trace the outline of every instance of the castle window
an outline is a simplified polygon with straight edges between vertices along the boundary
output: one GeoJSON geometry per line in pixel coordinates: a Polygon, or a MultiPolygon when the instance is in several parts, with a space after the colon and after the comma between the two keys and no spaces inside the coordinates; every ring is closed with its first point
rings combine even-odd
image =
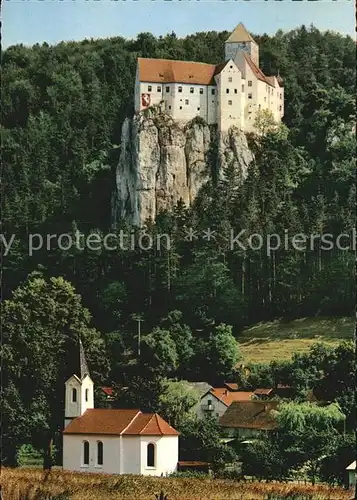
{"type": "Polygon", "coordinates": [[[229,100],[228,103],[228,105],[232,105],[232,100],[229,100]]]}
{"type": "Polygon", "coordinates": [[[89,443],[88,441],[84,441],[83,444],[83,465],[89,465],[89,443]]]}
{"type": "Polygon", "coordinates": [[[72,390],[72,402],[77,402],[77,390],[78,389],[74,388],[72,390]]]}
{"type": "Polygon", "coordinates": [[[168,108],[169,108],[170,111],[171,109],[171,105],[170,104],[168,108]]]}
{"type": "Polygon", "coordinates": [[[194,89],[192,86],[190,89],[190,93],[194,94],[192,93],[194,93],[194,89]]]}
{"type": "Polygon", "coordinates": [[[252,99],[252,93],[248,93],[248,99],[252,99]]]}
{"type": "Polygon", "coordinates": [[[155,446],[153,443],[149,443],[147,446],[147,467],[155,467],[155,446]]]}
{"type": "Polygon", "coordinates": [[[88,402],[89,396],[89,391],[88,387],[85,391],[85,401],[88,402]]]}
{"type": "Polygon", "coordinates": [[[182,110],[182,106],[180,106],[179,109],[182,110]]]}
{"type": "Polygon", "coordinates": [[[280,104],[279,109],[279,111],[282,111],[282,106],[280,104]]]}
{"type": "Polygon", "coordinates": [[[161,86],[158,86],[157,88],[157,92],[161,92],[161,86]]]}
{"type": "Polygon", "coordinates": [[[258,109],[260,110],[261,109],[261,105],[259,103],[258,109]]]}
{"type": "Polygon", "coordinates": [[[229,93],[229,89],[227,87],[226,92],[228,95],[229,93]]]}
{"type": "Polygon", "coordinates": [[[237,89],[234,89],[234,93],[237,94],[237,89]]]}
{"type": "Polygon", "coordinates": [[[148,87],[148,92],[151,92],[152,91],[152,87],[150,84],[148,87]]]}
{"type": "Polygon", "coordinates": [[[178,88],[178,92],[181,93],[182,93],[182,88],[180,85],[178,88]]]}
{"type": "Polygon", "coordinates": [[[98,441],[97,444],[97,465],[103,465],[103,443],[100,441],[98,441]]]}
{"type": "Polygon", "coordinates": [[[197,111],[200,111],[200,107],[199,108],[198,106],[197,111]]]}
{"type": "Polygon", "coordinates": [[[187,99],[185,99],[185,105],[188,105],[189,104],[189,100],[187,99]]]}
{"type": "Polygon", "coordinates": [[[166,93],[169,93],[170,91],[170,87],[168,86],[166,86],[166,93]]]}
{"type": "Polygon", "coordinates": [[[231,64],[230,69],[233,69],[233,66],[231,64]]]}
{"type": "Polygon", "coordinates": [[[211,89],[211,94],[214,95],[215,95],[215,89],[211,89]]]}
{"type": "Polygon", "coordinates": [[[200,88],[200,92],[199,90],[200,94],[203,94],[204,89],[202,88],[200,88]]]}
{"type": "Polygon", "coordinates": [[[232,77],[229,77],[228,79],[228,83],[229,81],[231,84],[232,81],[232,77]]]}
{"type": "Polygon", "coordinates": [[[282,99],[282,93],[280,93],[280,99],[282,99]]]}
{"type": "Polygon", "coordinates": [[[242,92],[244,92],[245,88],[243,83],[242,88],[242,92]]]}
{"type": "Polygon", "coordinates": [[[248,81],[248,87],[252,87],[252,81],[248,81]]]}
{"type": "Polygon", "coordinates": [[[273,96],[274,89],[273,90],[272,88],[271,93],[273,96]]]}
{"type": "Polygon", "coordinates": [[[266,97],[264,97],[264,102],[266,102],[266,97]]]}

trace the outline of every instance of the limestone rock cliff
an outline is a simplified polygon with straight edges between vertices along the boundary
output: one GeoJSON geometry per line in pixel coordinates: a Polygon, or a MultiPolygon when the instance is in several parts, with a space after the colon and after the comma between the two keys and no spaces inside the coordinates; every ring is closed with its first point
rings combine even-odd
{"type": "Polygon", "coordinates": [[[156,216],[161,210],[173,208],[181,198],[188,207],[192,204],[199,190],[213,174],[215,168],[215,176],[220,176],[227,165],[234,165],[243,181],[246,177],[249,164],[253,158],[244,133],[236,129],[231,129],[228,133],[218,134],[216,128],[195,120],[185,125],[180,125],[169,116],[155,110],[148,109],[132,118],[127,118],[122,126],[121,149],[120,157],[116,172],[116,189],[113,200],[113,216],[114,226],[120,220],[126,219],[129,223],[139,226],[143,225],[147,219],[155,220],[156,216]]]}

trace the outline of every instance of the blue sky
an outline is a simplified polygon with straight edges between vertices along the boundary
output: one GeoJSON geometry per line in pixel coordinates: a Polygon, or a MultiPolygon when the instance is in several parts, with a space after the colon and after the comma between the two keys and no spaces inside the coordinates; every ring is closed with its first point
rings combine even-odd
{"type": "Polygon", "coordinates": [[[45,42],[52,44],[62,41],[119,36],[134,39],[139,32],[151,32],[157,36],[173,31],[179,36],[200,31],[217,30],[232,30],[239,22],[243,22],[249,31],[258,34],[264,33],[273,34],[279,29],[290,30],[303,24],[308,25],[313,24],[321,30],[329,29],[355,37],[354,4],[351,0],[303,1],[219,0],[175,0],[171,1],[157,0],[117,0],[4,0],[2,12],[2,40],[3,48],[19,43],[27,45],[45,42]]]}

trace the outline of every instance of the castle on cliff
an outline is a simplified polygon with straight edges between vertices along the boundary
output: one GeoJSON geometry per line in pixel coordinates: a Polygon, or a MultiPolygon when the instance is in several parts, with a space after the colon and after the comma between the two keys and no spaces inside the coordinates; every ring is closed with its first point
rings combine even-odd
{"type": "Polygon", "coordinates": [[[279,76],[265,76],[259,67],[259,47],[242,23],[240,23],[225,42],[225,62],[217,65],[196,62],[145,58],[138,58],[135,85],[135,111],[139,112],[153,105],[163,105],[166,112],[179,122],[188,122],[197,116],[201,117],[209,124],[217,124],[220,131],[226,131],[233,125],[246,132],[253,132],[256,117],[260,110],[269,110],[278,124],[284,115],[284,93],[283,82],[279,76]]]}

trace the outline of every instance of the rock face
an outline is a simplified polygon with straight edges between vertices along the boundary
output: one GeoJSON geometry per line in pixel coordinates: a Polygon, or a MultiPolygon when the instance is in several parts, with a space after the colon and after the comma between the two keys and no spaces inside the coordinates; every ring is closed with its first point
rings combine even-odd
{"type": "Polygon", "coordinates": [[[188,206],[192,204],[199,190],[214,174],[219,177],[227,165],[233,165],[243,181],[246,177],[249,164],[253,158],[244,133],[236,129],[231,129],[228,133],[218,134],[215,127],[207,125],[197,120],[185,125],[180,125],[167,115],[151,108],[131,119],[127,118],[122,126],[121,149],[120,157],[116,172],[116,189],[113,199],[113,226],[121,219],[137,226],[141,226],[149,219],[154,220],[160,211],[172,208],[181,200],[188,206]]]}

